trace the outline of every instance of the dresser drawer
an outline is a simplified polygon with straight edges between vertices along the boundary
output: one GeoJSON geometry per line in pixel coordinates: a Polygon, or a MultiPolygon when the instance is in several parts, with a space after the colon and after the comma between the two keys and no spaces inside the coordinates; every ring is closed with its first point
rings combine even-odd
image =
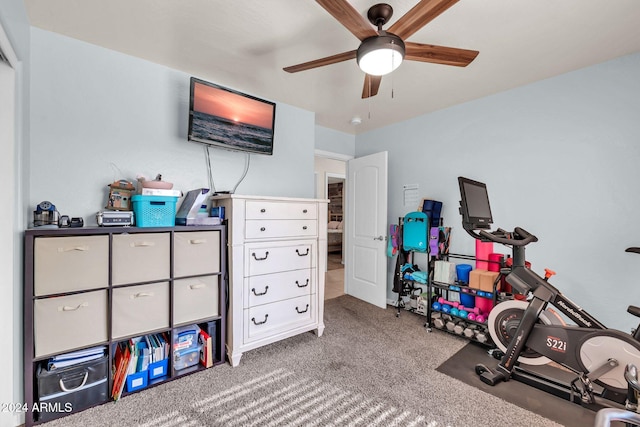
{"type": "Polygon", "coordinates": [[[170,272],[170,235],[166,233],[150,233],[148,234],[125,234],[113,236],[113,257],[112,284],[117,285],[150,281],[168,279],[170,272]]]}
{"type": "Polygon", "coordinates": [[[108,276],[109,241],[108,236],[73,236],[69,237],[40,237],[35,239],[34,248],[34,295],[38,296],[43,295],[99,288],[108,286],[108,276]]]}
{"type": "Polygon", "coordinates": [[[174,280],[173,321],[174,325],[202,319],[219,315],[219,276],[204,276],[202,277],[174,280]]]}
{"type": "Polygon", "coordinates": [[[313,220],[246,220],[246,239],[267,238],[279,238],[302,237],[315,237],[317,234],[317,221],[313,220]]]}
{"type": "Polygon", "coordinates": [[[153,284],[124,287],[113,289],[112,316],[112,338],[118,338],[131,335],[141,335],[148,331],[169,327],[169,282],[162,282],[153,284]]]}
{"type": "Polygon", "coordinates": [[[34,300],[34,340],[36,357],[49,354],[59,353],[72,349],[107,341],[108,337],[107,330],[107,290],[101,290],[78,294],[34,300]]]}
{"type": "Polygon", "coordinates": [[[178,232],[174,234],[174,277],[180,277],[205,274],[211,274],[220,272],[220,231],[203,231],[201,232],[178,232]]]}
{"type": "Polygon", "coordinates": [[[315,203],[293,202],[281,202],[259,201],[246,201],[246,219],[317,219],[317,206],[315,203]]]}
{"type": "Polygon", "coordinates": [[[306,269],[315,267],[315,245],[311,244],[305,244],[291,245],[289,241],[287,246],[261,246],[259,247],[249,246],[245,248],[245,257],[248,261],[245,264],[245,277],[250,276],[302,269],[306,269]]]}
{"type": "Polygon", "coordinates": [[[316,322],[316,307],[312,305],[310,294],[309,295],[299,297],[250,308],[244,310],[245,322],[245,329],[244,334],[245,342],[248,342],[289,330],[307,324],[316,322]]]}
{"type": "Polygon", "coordinates": [[[316,293],[316,284],[314,279],[315,269],[304,269],[286,272],[255,276],[250,277],[245,279],[244,306],[245,308],[274,302],[285,299],[312,294],[316,293]]]}

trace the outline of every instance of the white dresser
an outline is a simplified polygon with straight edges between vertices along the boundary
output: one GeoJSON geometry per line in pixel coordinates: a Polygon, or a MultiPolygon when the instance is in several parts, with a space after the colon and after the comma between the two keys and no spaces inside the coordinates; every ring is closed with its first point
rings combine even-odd
{"type": "Polygon", "coordinates": [[[326,268],[327,236],[327,200],[229,195],[213,196],[213,205],[225,207],[225,216],[228,220],[229,284],[229,307],[227,321],[227,353],[232,366],[237,366],[244,352],[302,333],[314,330],[319,337],[324,331],[323,315],[324,307],[324,275],[326,268]]]}

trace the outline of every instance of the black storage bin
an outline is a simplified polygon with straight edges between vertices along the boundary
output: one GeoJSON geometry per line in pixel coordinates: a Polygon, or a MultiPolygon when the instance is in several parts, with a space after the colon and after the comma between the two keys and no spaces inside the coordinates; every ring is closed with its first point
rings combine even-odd
{"type": "Polygon", "coordinates": [[[34,419],[38,421],[48,421],[66,415],[72,412],[76,412],[106,401],[108,397],[108,356],[106,355],[98,359],[80,363],[75,365],[56,369],[48,371],[39,365],[36,375],[38,400],[35,405],[34,419]]]}

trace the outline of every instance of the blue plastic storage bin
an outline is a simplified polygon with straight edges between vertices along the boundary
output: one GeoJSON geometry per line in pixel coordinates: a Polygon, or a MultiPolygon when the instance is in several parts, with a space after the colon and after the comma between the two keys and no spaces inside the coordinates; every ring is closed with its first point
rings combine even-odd
{"type": "Polygon", "coordinates": [[[132,374],[127,375],[126,382],[127,388],[127,392],[131,392],[139,390],[147,387],[148,383],[148,370],[143,371],[132,374]]]}
{"type": "Polygon", "coordinates": [[[164,359],[157,362],[151,363],[148,368],[149,376],[149,380],[153,380],[159,378],[167,376],[168,372],[168,359],[164,359]]]}
{"type": "Polygon", "coordinates": [[[134,195],[132,198],[135,223],[136,227],[171,227],[175,225],[176,205],[178,197],[166,196],[138,195],[134,195]]]}

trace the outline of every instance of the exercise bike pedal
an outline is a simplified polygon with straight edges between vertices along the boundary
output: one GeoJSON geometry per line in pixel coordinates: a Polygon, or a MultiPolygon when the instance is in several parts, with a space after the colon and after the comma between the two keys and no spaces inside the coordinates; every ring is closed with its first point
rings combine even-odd
{"type": "Polygon", "coordinates": [[[480,376],[481,381],[489,385],[494,386],[500,382],[505,381],[506,379],[505,375],[498,371],[494,372],[486,366],[482,364],[477,364],[475,367],[476,374],[480,376]]]}

